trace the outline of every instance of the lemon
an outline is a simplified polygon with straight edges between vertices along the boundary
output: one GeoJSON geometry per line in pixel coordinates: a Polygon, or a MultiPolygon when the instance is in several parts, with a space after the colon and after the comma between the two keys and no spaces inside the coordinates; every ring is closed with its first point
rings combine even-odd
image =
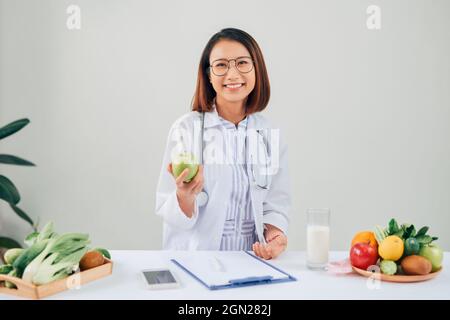
{"type": "Polygon", "coordinates": [[[404,246],[403,241],[400,237],[393,235],[385,238],[381,243],[378,248],[378,252],[381,257],[385,260],[387,260],[396,261],[402,257],[404,250],[404,246]]]}

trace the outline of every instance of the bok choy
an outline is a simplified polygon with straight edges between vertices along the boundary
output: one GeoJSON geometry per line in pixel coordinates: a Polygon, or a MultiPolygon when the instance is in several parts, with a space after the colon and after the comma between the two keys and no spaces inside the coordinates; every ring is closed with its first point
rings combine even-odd
{"type": "MultiPolygon", "coordinates": [[[[88,234],[72,233],[67,233],[51,239],[43,240],[48,242],[44,250],[27,265],[23,273],[22,278],[25,281],[34,283],[34,276],[40,284],[44,284],[68,275],[79,262],[84,254],[87,250],[87,245],[90,243],[88,234]]],[[[37,242],[38,244],[42,242],[37,242]]]]}
{"type": "MultiPolygon", "coordinates": [[[[11,249],[6,256],[6,260],[8,264],[0,266],[0,273],[20,278],[25,281],[37,285],[43,285],[68,276],[77,271],[81,260],[89,250],[88,246],[90,242],[88,234],[76,233],[57,234],[54,230],[53,222],[49,222],[39,232],[35,231],[26,237],[25,243],[29,248],[21,249],[11,249]]],[[[98,248],[94,249],[109,257],[109,253],[105,249],[98,248]]],[[[13,287],[12,283],[4,282],[5,287],[13,287]]]]}

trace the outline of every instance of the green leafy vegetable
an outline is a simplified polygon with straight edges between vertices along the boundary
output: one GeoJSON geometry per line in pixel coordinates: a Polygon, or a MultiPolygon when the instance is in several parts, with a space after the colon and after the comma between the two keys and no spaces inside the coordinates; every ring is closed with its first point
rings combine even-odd
{"type": "MultiPolygon", "coordinates": [[[[66,257],[85,248],[90,243],[88,234],[72,233],[67,233],[52,239],[45,239],[48,243],[44,250],[32,261],[27,266],[23,273],[22,280],[29,282],[33,282],[34,276],[40,273],[47,275],[47,280],[52,281],[54,274],[63,269],[69,269],[69,265],[63,264],[59,270],[56,266],[52,268],[49,266],[62,261],[66,257]],[[44,261],[49,258],[51,260],[44,261]]],[[[70,269],[76,264],[78,263],[82,256],[80,256],[79,260],[75,262],[72,260],[66,262],[71,264],[70,269]]],[[[43,284],[44,276],[39,277],[40,284],[43,284]]]]}
{"type": "MultiPolygon", "coordinates": [[[[43,285],[56,280],[64,278],[71,274],[78,269],[80,261],[87,251],[89,250],[88,245],[90,242],[88,234],[76,233],[67,233],[59,235],[54,231],[53,223],[49,222],[39,232],[35,231],[26,237],[25,244],[29,247],[25,249],[12,249],[7,252],[7,260],[9,264],[0,266],[0,274],[7,274],[14,277],[18,277],[25,281],[38,285],[43,285]]],[[[110,259],[111,255],[106,249],[100,248],[94,248],[104,256],[110,259]]],[[[5,286],[12,288],[16,286],[12,283],[5,281],[5,286]]]]}
{"type": "Polygon", "coordinates": [[[5,264],[7,265],[0,265],[0,274],[8,274],[14,269],[11,265],[5,264]]]}
{"type": "Polygon", "coordinates": [[[393,218],[389,221],[388,226],[388,231],[389,235],[392,235],[396,233],[400,230],[398,225],[395,219],[393,218]]]}
{"type": "Polygon", "coordinates": [[[374,231],[375,237],[377,241],[379,244],[385,239],[387,235],[387,231],[380,226],[376,225],[374,231]]]}
{"type": "Polygon", "coordinates": [[[33,232],[27,236],[24,241],[24,243],[27,245],[25,246],[31,247],[36,241],[39,234],[39,232],[33,232]]]}
{"type": "Polygon", "coordinates": [[[43,240],[48,239],[50,238],[53,232],[53,222],[50,222],[46,224],[37,237],[36,241],[38,242],[43,240]]]}
{"type": "Polygon", "coordinates": [[[59,262],[57,262],[58,258],[63,254],[59,253],[54,253],[47,257],[41,264],[35,273],[32,278],[32,282],[37,285],[42,285],[62,278],[66,277],[71,273],[74,266],[77,265],[83,256],[89,249],[85,247],[74,252],[59,259],[59,262]]]}
{"type": "Polygon", "coordinates": [[[23,253],[24,249],[20,248],[12,248],[14,249],[10,249],[4,253],[4,260],[6,264],[12,265],[17,258],[23,253]]]}
{"type": "Polygon", "coordinates": [[[17,277],[22,277],[23,273],[25,269],[31,261],[32,261],[40,254],[41,254],[47,245],[48,240],[43,240],[45,241],[38,242],[33,245],[29,248],[22,252],[22,254],[14,261],[13,266],[17,273],[17,277]]]}
{"type": "Polygon", "coordinates": [[[403,234],[403,238],[406,239],[411,238],[409,237],[414,237],[415,233],[416,233],[414,225],[409,225],[406,229],[404,233],[403,234]]]}

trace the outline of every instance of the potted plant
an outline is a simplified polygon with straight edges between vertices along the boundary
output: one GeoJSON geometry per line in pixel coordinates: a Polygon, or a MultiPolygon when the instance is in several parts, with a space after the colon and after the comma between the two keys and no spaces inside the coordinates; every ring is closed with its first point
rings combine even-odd
{"type": "MultiPolygon", "coordinates": [[[[19,192],[11,180],[0,174],[0,198],[8,203],[11,208],[17,215],[28,223],[36,233],[37,227],[33,221],[22,209],[17,206],[21,198],[19,192]]],[[[1,140],[19,131],[29,123],[29,119],[24,118],[15,121],[1,128],[0,129],[0,140],[1,140]]],[[[0,164],[18,165],[25,166],[36,166],[31,162],[13,155],[5,154],[0,154],[0,164]]],[[[16,248],[22,247],[22,245],[12,238],[0,236],[0,260],[4,257],[1,249],[16,248]]]]}

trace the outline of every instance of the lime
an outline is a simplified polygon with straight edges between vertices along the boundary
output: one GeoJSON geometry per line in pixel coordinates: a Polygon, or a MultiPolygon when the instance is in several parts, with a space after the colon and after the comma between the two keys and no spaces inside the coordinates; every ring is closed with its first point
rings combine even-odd
{"type": "Polygon", "coordinates": [[[405,274],[402,267],[401,268],[401,264],[398,264],[397,267],[397,273],[395,274],[399,275],[403,275],[405,274]]]}
{"type": "Polygon", "coordinates": [[[397,266],[395,262],[390,260],[383,260],[382,262],[381,260],[380,267],[382,274],[393,275],[397,272],[397,266]]]}
{"type": "Polygon", "coordinates": [[[404,247],[405,251],[404,254],[407,256],[412,255],[416,255],[419,253],[420,249],[420,243],[414,238],[409,238],[405,240],[404,247]]]}

